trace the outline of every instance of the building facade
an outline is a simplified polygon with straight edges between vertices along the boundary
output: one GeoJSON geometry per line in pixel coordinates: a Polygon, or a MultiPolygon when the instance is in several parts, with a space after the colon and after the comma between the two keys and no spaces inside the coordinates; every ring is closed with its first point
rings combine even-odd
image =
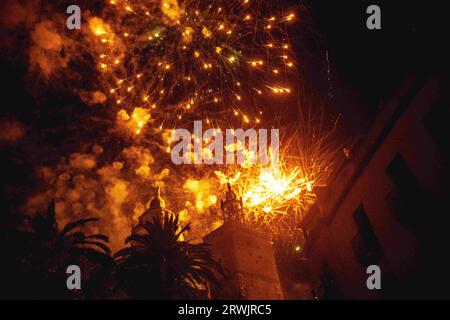
{"type": "Polygon", "coordinates": [[[242,199],[238,199],[232,190],[229,184],[225,200],[221,200],[221,208],[223,215],[224,224],[220,227],[204,237],[204,242],[210,246],[213,257],[223,267],[223,274],[218,275],[222,287],[214,294],[214,298],[219,299],[269,300],[278,300],[283,299],[283,295],[275,258],[273,246],[270,239],[266,234],[254,230],[243,224],[242,209],[243,211],[242,199]]]}
{"type": "Polygon", "coordinates": [[[449,174],[450,126],[448,122],[450,118],[449,82],[438,76],[428,77],[423,76],[408,80],[389,101],[380,107],[379,114],[366,135],[347,150],[345,159],[338,166],[326,187],[318,190],[318,201],[310,210],[303,221],[301,227],[306,239],[303,250],[312,294],[311,299],[369,299],[450,297],[449,284],[446,274],[450,266],[448,229],[450,218],[449,202],[450,196],[449,174]],[[381,270],[381,290],[369,290],[365,282],[369,276],[366,271],[369,265],[378,265],[381,270]]]}
{"type": "Polygon", "coordinates": [[[220,227],[205,237],[203,242],[210,245],[212,254],[215,260],[220,263],[224,271],[224,276],[220,276],[220,280],[222,287],[220,291],[215,298],[226,299],[265,300],[278,300],[283,299],[283,295],[276,264],[272,245],[269,238],[262,233],[252,230],[242,223],[234,221],[227,221],[220,227]]]}

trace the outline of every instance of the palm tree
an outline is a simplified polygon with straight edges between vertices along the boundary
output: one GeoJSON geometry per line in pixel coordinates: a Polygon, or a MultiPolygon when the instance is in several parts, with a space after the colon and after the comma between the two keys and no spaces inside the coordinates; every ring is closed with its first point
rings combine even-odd
{"type": "Polygon", "coordinates": [[[25,216],[17,213],[11,213],[7,211],[0,214],[0,251],[2,255],[2,261],[0,264],[0,299],[15,299],[23,297],[29,284],[22,271],[24,257],[29,255],[29,247],[32,242],[28,233],[22,231],[20,227],[23,223],[25,216]]]}
{"type": "Polygon", "coordinates": [[[184,241],[180,241],[180,236],[190,228],[190,224],[180,229],[178,215],[165,213],[163,217],[154,218],[152,222],[141,224],[141,234],[133,234],[126,239],[125,243],[131,245],[120,250],[114,255],[118,268],[118,280],[124,285],[129,297],[141,299],[145,298],[156,299],[205,298],[208,292],[219,286],[214,272],[221,272],[220,266],[212,259],[206,244],[194,244],[184,241]]]}
{"type": "Polygon", "coordinates": [[[92,271],[98,269],[93,265],[101,265],[103,266],[112,265],[111,251],[107,245],[108,237],[104,235],[100,234],[87,235],[78,229],[98,220],[97,218],[88,218],[82,219],[67,224],[59,230],[55,215],[55,204],[53,200],[49,205],[46,213],[39,213],[30,220],[31,232],[29,233],[30,247],[29,255],[24,259],[25,265],[25,272],[29,273],[38,295],[42,297],[43,293],[42,290],[46,288],[46,294],[51,297],[62,298],[68,298],[69,293],[66,287],[66,281],[67,275],[65,272],[67,267],[72,264],[79,265],[83,271],[83,283],[88,283],[98,270],[95,272],[92,271]]]}

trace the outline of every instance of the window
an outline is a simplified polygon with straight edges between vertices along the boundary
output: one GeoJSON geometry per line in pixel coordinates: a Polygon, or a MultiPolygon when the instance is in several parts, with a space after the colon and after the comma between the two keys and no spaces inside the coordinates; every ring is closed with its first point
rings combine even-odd
{"type": "Polygon", "coordinates": [[[420,191],[420,188],[416,178],[406,163],[403,157],[398,153],[391,162],[387,169],[387,171],[397,191],[402,195],[412,195],[420,191]]]}
{"type": "Polygon", "coordinates": [[[379,261],[382,256],[382,250],[376,235],[370,222],[364,207],[361,204],[354,213],[353,215],[358,231],[354,238],[352,239],[351,243],[356,257],[359,263],[363,266],[365,266],[376,263],[379,261]]]}
{"type": "Polygon", "coordinates": [[[448,120],[450,117],[450,102],[448,99],[444,99],[432,107],[431,111],[427,114],[423,120],[424,127],[425,127],[431,136],[446,158],[449,158],[450,142],[450,127],[448,124],[448,120]]]}
{"type": "Polygon", "coordinates": [[[393,188],[387,197],[387,200],[394,212],[396,219],[402,224],[406,226],[413,226],[419,222],[419,216],[422,210],[420,210],[423,205],[424,194],[416,178],[401,155],[397,154],[391,162],[387,169],[389,175],[393,185],[393,188]]]}

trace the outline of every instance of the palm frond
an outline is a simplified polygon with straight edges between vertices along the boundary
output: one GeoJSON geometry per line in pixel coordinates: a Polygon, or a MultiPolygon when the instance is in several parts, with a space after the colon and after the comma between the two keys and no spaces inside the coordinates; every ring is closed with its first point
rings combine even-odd
{"type": "Polygon", "coordinates": [[[96,239],[94,240],[99,240],[105,242],[109,242],[109,237],[105,235],[101,234],[93,234],[95,235],[90,235],[85,237],[85,239],[89,240],[96,239]]]}
{"type": "Polygon", "coordinates": [[[81,219],[71,223],[68,223],[63,229],[60,234],[61,237],[63,237],[72,230],[78,227],[85,225],[86,223],[98,221],[100,219],[96,218],[84,218],[86,219],[81,219]]]}
{"type": "Polygon", "coordinates": [[[136,242],[143,245],[148,245],[151,240],[149,236],[147,235],[143,235],[133,234],[126,238],[125,243],[127,244],[131,242],[136,242]]]}
{"type": "Polygon", "coordinates": [[[99,248],[105,252],[105,253],[109,255],[111,252],[110,248],[105,244],[103,242],[97,241],[92,241],[88,240],[83,242],[83,245],[93,246],[94,247],[99,248]]]}

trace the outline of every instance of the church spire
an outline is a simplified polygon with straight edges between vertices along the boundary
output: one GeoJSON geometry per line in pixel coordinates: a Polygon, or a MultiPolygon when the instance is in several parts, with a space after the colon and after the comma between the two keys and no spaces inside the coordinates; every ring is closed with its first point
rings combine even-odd
{"type": "Polygon", "coordinates": [[[156,189],[156,193],[155,197],[151,200],[150,205],[150,209],[164,209],[165,207],[165,202],[162,198],[160,194],[160,188],[159,185],[156,189]]]}
{"type": "Polygon", "coordinates": [[[165,209],[165,202],[162,198],[160,194],[160,188],[159,185],[156,189],[155,196],[151,201],[149,207],[139,218],[139,222],[140,224],[152,222],[154,218],[161,218],[163,217],[165,212],[170,212],[165,209]]]}

